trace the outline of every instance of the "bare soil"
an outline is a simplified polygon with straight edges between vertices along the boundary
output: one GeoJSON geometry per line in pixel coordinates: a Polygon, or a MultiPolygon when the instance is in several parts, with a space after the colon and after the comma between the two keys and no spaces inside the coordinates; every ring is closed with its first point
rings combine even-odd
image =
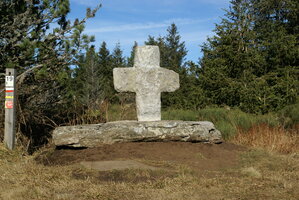
{"type": "Polygon", "coordinates": [[[246,149],[244,147],[229,143],[215,144],[192,143],[176,142],[143,142],[141,143],[120,143],[93,148],[83,149],[57,149],[51,152],[44,152],[36,158],[37,162],[50,166],[61,165],[69,165],[86,161],[102,161],[125,160],[134,160],[143,161],[147,164],[156,166],[162,163],[165,163],[177,165],[185,165],[193,169],[202,171],[203,170],[215,170],[234,167],[238,162],[238,154],[246,149]]]}

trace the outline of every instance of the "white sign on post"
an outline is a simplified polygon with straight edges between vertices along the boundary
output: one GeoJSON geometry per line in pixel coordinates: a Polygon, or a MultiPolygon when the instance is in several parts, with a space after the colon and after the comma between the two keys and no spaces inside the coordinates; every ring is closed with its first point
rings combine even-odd
{"type": "Polygon", "coordinates": [[[5,82],[5,86],[8,87],[13,87],[14,85],[13,86],[14,82],[14,76],[6,76],[5,82]]]}

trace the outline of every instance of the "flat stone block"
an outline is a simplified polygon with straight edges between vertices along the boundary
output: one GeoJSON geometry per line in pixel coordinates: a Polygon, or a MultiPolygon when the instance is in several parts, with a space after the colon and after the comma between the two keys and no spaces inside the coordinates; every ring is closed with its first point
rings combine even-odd
{"type": "Polygon", "coordinates": [[[56,128],[53,133],[53,141],[56,146],[83,147],[96,147],[105,144],[110,144],[124,142],[143,142],[166,141],[204,142],[207,143],[221,143],[222,141],[221,133],[215,127],[213,123],[206,121],[160,121],[152,122],[124,121],[112,122],[89,125],[65,126],[56,128]]]}

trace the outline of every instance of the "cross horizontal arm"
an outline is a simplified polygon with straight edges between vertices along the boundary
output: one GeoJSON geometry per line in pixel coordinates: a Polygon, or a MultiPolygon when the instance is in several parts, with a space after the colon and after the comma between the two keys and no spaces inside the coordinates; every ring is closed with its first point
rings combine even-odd
{"type": "Polygon", "coordinates": [[[114,85],[115,90],[119,92],[135,92],[136,90],[136,69],[132,67],[128,68],[115,68],[113,69],[114,85]]]}
{"type": "Polygon", "coordinates": [[[160,78],[162,79],[160,87],[160,92],[173,92],[178,89],[180,88],[179,75],[179,74],[171,70],[170,70],[163,68],[159,68],[159,69],[162,73],[163,76],[160,78]]]}

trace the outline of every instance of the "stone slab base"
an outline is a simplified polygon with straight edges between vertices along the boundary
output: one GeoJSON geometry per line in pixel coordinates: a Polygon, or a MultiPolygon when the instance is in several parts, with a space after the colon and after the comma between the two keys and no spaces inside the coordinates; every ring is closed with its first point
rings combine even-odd
{"type": "Polygon", "coordinates": [[[163,121],[149,122],[127,121],[118,121],[114,122],[88,125],[66,126],[56,128],[53,133],[53,141],[56,146],[83,147],[96,147],[105,144],[110,144],[122,142],[143,142],[166,141],[204,142],[207,143],[221,143],[222,141],[221,133],[215,127],[213,123],[206,121],[163,121]]]}

